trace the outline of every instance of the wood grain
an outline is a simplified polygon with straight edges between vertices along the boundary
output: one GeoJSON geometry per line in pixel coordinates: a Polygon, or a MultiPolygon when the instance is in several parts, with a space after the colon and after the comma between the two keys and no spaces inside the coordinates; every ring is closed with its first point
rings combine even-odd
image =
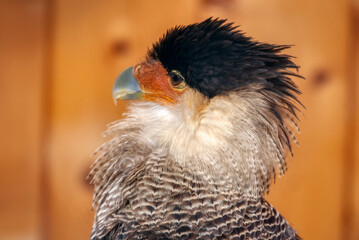
{"type": "Polygon", "coordinates": [[[0,124],[0,131],[1,135],[0,146],[0,239],[40,239],[40,192],[39,177],[41,149],[41,126],[42,92],[44,61],[44,18],[45,14],[44,1],[40,0],[32,0],[24,2],[8,0],[0,1],[0,107],[1,111],[0,124]]]}
{"type": "Polygon", "coordinates": [[[354,181],[350,183],[350,190],[351,196],[349,209],[344,213],[344,217],[349,218],[350,222],[346,225],[346,238],[354,240],[359,238],[359,216],[359,0],[351,0],[351,18],[351,38],[350,42],[351,46],[349,50],[350,52],[350,60],[348,68],[349,70],[348,88],[350,93],[348,96],[348,110],[351,111],[348,115],[348,136],[347,143],[352,145],[349,149],[354,152],[348,154],[352,169],[351,170],[352,177],[347,180],[354,181]]]}
{"type": "Polygon", "coordinates": [[[119,0],[100,1],[96,0],[34,0],[22,1],[2,0],[0,4],[0,106],[3,111],[0,120],[0,212],[0,239],[88,239],[93,219],[91,210],[92,188],[85,179],[93,159],[90,154],[105,140],[101,136],[107,123],[119,119],[126,105],[114,106],[111,96],[112,82],[122,70],[143,60],[146,49],[169,28],[177,24],[187,24],[213,16],[225,18],[240,24],[243,31],[258,40],[271,43],[296,45],[285,53],[296,56],[295,62],[301,66],[300,73],[308,79],[297,81],[303,93],[301,100],[307,107],[301,120],[300,147],[295,149],[295,157],[290,160],[288,173],[277,180],[268,197],[269,201],[286,217],[304,239],[359,239],[359,112],[359,91],[358,0],[313,1],[307,0],[229,0],[223,1],[209,0],[177,0],[173,1],[119,0]]]}

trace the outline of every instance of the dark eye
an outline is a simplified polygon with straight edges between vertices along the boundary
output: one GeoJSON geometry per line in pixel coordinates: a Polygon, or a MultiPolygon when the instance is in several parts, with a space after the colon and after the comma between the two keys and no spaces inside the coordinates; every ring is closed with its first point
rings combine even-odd
{"type": "Polygon", "coordinates": [[[172,70],[170,74],[170,83],[172,87],[178,90],[182,90],[183,89],[187,86],[184,78],[179,71],[175,70],[172,70]]]}

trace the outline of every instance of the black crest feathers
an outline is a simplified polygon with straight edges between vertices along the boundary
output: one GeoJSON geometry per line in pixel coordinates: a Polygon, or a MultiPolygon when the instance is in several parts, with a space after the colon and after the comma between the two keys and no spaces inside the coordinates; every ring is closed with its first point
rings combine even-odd
{"type": "Polygon", "coordinates": [[[298,68],[291,60],[291,56],[280,54],[281,50],[291,47],[286,45],[272,45],[255,41],[250,38],[245,36],[233,23],[229,23],[224,20],[209,18],[202,22],[193,24],[186,26],[177,26],[169,30],[153,47],[148,53],[148,58],[159,60],[169,73],[173,70],[179,71],[184,77],[187,84],[210,98],[220,94],[224,94],[231,91],[248,87],[253,85],[271,89],[279,94],[288,96],[296,99],[295,95],[299,93],[296,86],[287,76],[292,75],[299,76],[288,70],[298,68]]]}

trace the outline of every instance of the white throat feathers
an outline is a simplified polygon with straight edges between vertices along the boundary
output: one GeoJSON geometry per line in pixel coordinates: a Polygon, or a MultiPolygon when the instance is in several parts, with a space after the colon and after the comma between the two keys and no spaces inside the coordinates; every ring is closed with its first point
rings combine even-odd
{"type": "Polygon", "coordinates": [[[195,91],[190,89],[181,96],[182,100],[172,106],[163,106],[156,103],[143,101],[132,103],[124,119],[117,121],[110,125],[106,135],[112,135],[114,138],[99,149],[100,154],[92,170],[91,175],[96,186],[96,179],[102,178],[106,175],[113,176],[107,162],[111,162],[112,166],[121,162],[122,167],[126,167],[125,161],[130,165],[145,159],[140,157],[133,157],[133,151],[146,152],[153,151],[167,156],[168,161],[175,162],[195,175],[202,176],[206,184],[213,184],[217,187],[237,192],[248,197],[262,197],[269,189],[270,184],[278,173],[283,174],[286,169],[285,155],[291,152],[290,141],[298,142],[290,129],[299,130],[286,105],[279,101],[274,103],[267,99],[276,99],[273,93],[259,89],[255,91],[252,89],[236,91],[227,95],[217,96],[210,99],[195,91]],[[128,148],[136,146],[138,146],[129,152],[128,148]]]}

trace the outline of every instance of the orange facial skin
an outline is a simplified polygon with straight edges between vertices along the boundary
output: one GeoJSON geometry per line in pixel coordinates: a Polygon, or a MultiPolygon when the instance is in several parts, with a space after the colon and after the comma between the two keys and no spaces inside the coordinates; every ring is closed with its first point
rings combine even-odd
{"type": "Polygon", "coordinates": [[[157,103],[163,105],[176,103],[179,97],[181,96],[185,89],[180,90],[173,88],[170,82],[170,77],[166,69],[162,65],[159,61],[153,61],[149,60],[134,66],[134,71],[133,73],[143,93],[143,99],[156,102],[157,103]]]}

